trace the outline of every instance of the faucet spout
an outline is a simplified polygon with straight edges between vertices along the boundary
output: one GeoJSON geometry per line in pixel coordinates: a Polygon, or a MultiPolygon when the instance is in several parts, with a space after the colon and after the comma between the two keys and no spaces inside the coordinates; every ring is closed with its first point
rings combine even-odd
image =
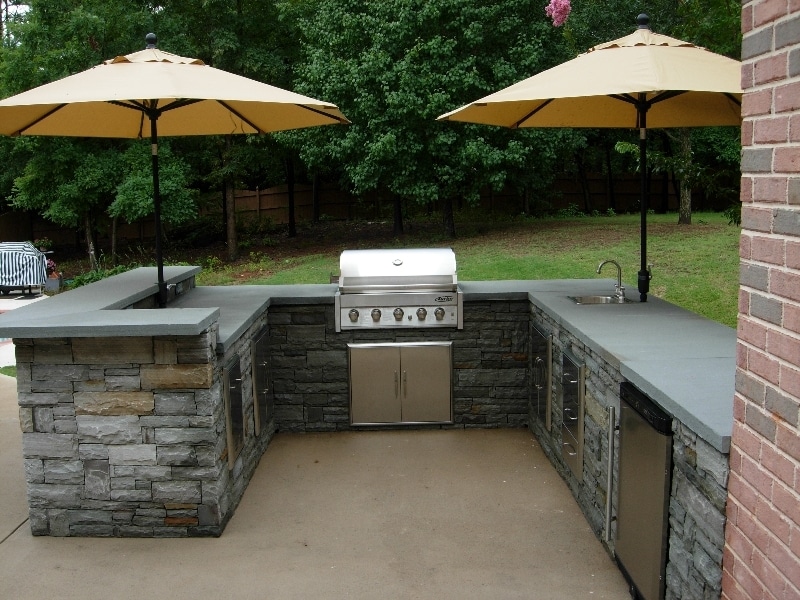
{"type": "Polygon", "coordinates": [[[599,274],[601,273],[602,269],[606,264],[610,263],[616,267],[617,271],[617,283],[615,286],[615,294],[621,303],[625,301],[625,295],[624,291],[625,289],[622,285],[622,277],[621,273],[622,273],[621,267],[617,261],[611,260],[603,260],[599,265],[596,272],[599,274]]]}

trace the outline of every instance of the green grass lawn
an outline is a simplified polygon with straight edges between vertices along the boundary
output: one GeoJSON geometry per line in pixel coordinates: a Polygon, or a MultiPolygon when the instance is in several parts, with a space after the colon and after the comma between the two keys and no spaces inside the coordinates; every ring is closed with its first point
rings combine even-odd
{"type": "MultiPolygon", "coordinates": [[[[638,298],[636,281],[640,263],[640,219],[638,215],[609,216],[565,219],[530,219],[501,223],[471,222],[460,224],[459,236],[454,240],[442,240],[435,228],[414,231],[396,239],[388,234],[382,239],[371,239],[364,247],[406,247],[451,246],[456,253],[459,281],[491,280],[566,279],[615,278],[615,269],[609,266],[600,276],[595,273],[601,260],[612,259],[620,263],[628,297],[638,298]]],[[[653,264],[650,294],[732,327],[736,327],[739,272],[739,228],[729,224],[723,215],[715,213],[695,213],[692,226],[677,225],[677,215],[648,215],[648,262],[653,264]]],[[[363,246],[356,240],[343,240],[334,233],[331,240],[294,253],[278,247],[254,251],[236,264],[226,264],[216,261],[199,275],[198,285],[329,283],[331,275],[337,274],[339,254],[343,249],[363,246]]]]}

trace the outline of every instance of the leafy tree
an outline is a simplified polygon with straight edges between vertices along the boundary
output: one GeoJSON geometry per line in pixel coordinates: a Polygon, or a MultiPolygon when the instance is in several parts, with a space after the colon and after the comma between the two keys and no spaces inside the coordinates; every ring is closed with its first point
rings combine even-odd
{"type": "MultiPolygon", "coordinates": [[[[654,0],[632,4],[621,0],[584,0],[573,4],[573,10],[565,28],[565,37],[573,51],[581,52],[598,43],[626,35],[632,31],[638,14],[645,13],[650,16],[651,28],[656,32],[687,40],[733,58],[738,58],[741,46],[740,22],[741,16],[741,4],[732,0],[713,0],[701,2],[695,0],[654,0]]],[[[651,170],[669,169],[680,182],[680,198],[679,223],[691,223],[691,189],[697,186],[709,197],[720,197],[730,194],[730,185],[720,185],[721,181],[731,182],[731,169],[738,170],[738,159],[733,163],[717,160],[721,156],[738,155],[740,146],[738,128],[668,129],[669,142],[666,148],[652,153],[648,164],[651,170]],[[719,154],[706,145],[712,138],[715,144],[724,144],[727,148],[719,154]],[[707,129],[714,129],[717,133],[709,134],[707,129]]],[[[628,136],[620,132],[617,147],[630,150],[628,136]]]]}
{"type": "MultiPolygon", "coordinates": [[[[31,0],[29,12],[10,26],[14,43],[5,45],[0,56],[0,87],[4,96],[22,91],[83,70],[99,63],[106,58],[130,51],[131,47],[143,47],[142,32],[148,28],[151,15],[145,3],[134,1],[31,0]]],[[[95,248],[98,229],[108,225],[107,209],[115,199],[125,165],[122,153],[132,144],[128,141],[38,137],[17,139],[0,147],[20,166],[11,191],[5,188],[9,202],[16,208],[35,211],[56,224],[84,229],[88,255],[93,264],[96,260],[95,248]]],[[[162,182],[169,188],[169,168],[162,182]]],[[[136,217],[121,210],[118,214],[131,219],[136,217]]],[[[165,206],[170,202],[169,195],[165,195],[165,206]]]]}
{"type": "MultiPolygon", "coordinates": [[[[163,5],[159,36],[171,51],[198,57],[208,64],[227,71],[285,88],[290,83],[290,66],[287,57],[296,52],[291,37],[287,35],[273,0],[166,0],[163,5]]],[[[205,137],[199,140],[175,140],[175,146],[192,153],[196,172],[205,174],[196,184],[221,190],[226,223],[226,237],[229,259],[235,259],[238,253],[238,245],[233,197],[234,189],[247,181],[276,180],[276,172],[282,172],[287,150],[271,137],[245,136],[229,136],[225,138],[205,137]]]]}
{"type": "Polygon", "coordinates": [[[340,128],[324,128],[299,134],[302,158],[315,170],[331,163],[340,164],[352,190],[358,195],[373,191],[394,201],[395,232],[402,232],[401,202],[406,201],[422,205],[441,204],[446,233],[455,235],[452,210],[454,199],[476,200],[482,187],[490,185],[499,190],[514,171],[526,167],[545,179],[549,173],[547,162],[537,173],[536,148],[545,145],[552,135],[541,131],[509,131],[483,126],[436,122],[437,116],[521,79],[556,62],[557,34],[546,20],[540,3],[523,0],[498,0],[469,4],[458,0],[391,0],[365,3],[354,0],[320,0],[308,3],[283,3],[285,14],[296,14],[304,36],[305,61],[297,69],[297,90],[336,103],[354,124],[340,128]]]}

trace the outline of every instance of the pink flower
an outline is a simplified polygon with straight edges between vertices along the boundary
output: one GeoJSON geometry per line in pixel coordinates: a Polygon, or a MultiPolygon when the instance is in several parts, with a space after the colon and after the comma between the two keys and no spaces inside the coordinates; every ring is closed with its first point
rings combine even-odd
{"type": "Polygon", "coordinates": [[[550,0],[549,4],[545,9],[546,15],[552,18],[554,27],[562,26],[566,21],[571,11],[571,7],[570,0],[550,0]]]}

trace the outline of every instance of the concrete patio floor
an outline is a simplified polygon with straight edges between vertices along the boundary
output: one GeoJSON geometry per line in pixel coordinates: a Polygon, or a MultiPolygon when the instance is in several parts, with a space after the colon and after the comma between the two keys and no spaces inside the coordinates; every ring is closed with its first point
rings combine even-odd
{"type": "Polygon", "coordinates": [[[220,538],[152,539],[50,538],[30,535],[14,379],[0,375],[0,504],[0,598],[17,600],[36,599],[232,598],[465,599],[476,598],[629,599],[628,587],[614,563],[596,539],[566,487],[528,430],[402,431],[277,435],[262,459],[238,509],[220,538]]]}

